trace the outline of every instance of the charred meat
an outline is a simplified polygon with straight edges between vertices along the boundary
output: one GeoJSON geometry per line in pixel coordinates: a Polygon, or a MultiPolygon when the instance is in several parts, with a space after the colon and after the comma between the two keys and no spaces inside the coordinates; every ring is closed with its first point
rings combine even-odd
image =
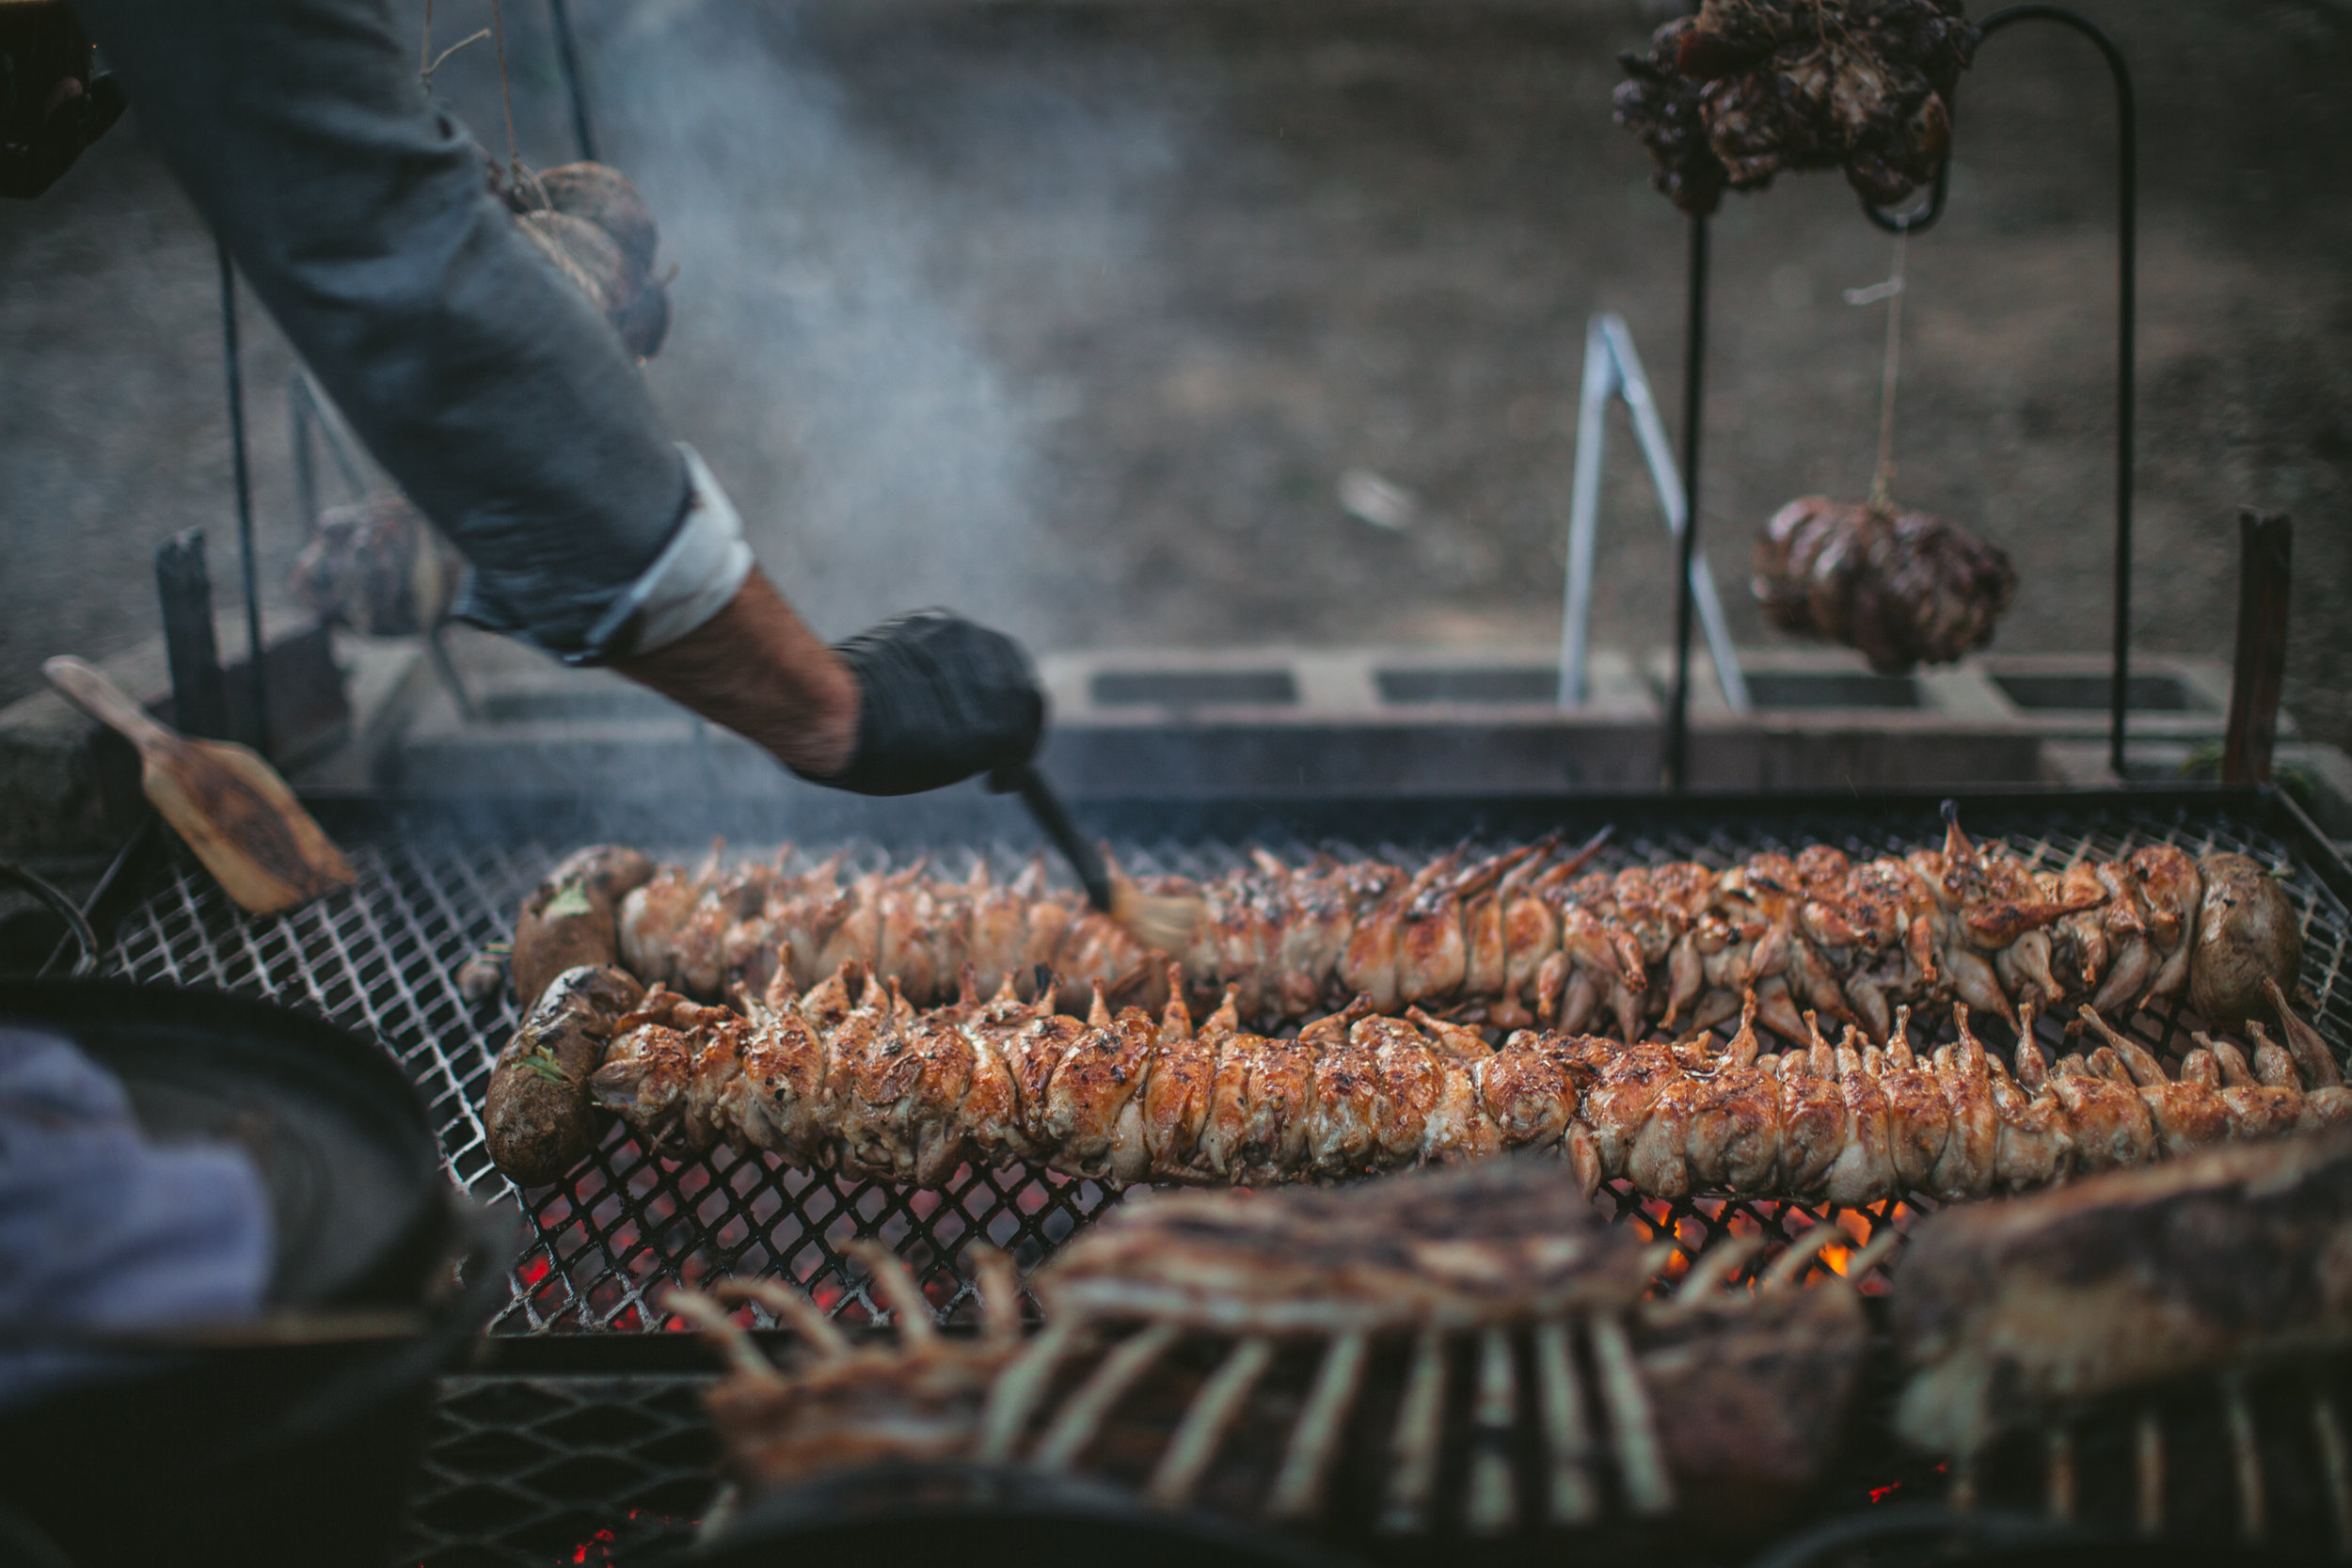
{"type": "MultiPolygon", "coordinates": [[[[1808,1011],[1803,1044],[1768,1052],[1753,1006],[1728,1046],[1708,1036],[1627,1045],[1597,1037],[1522,1029],[1493,1049],[1477,1031],[1416,1010],[1400,1021],[1354,1005],[1283,1039],[1248,1032],[1229,999],[1197,1027],[1180,997],[1155,1018],[1134,1006],[1112,1012],[1098,987],[1086,1019],[1059,1013],[1052,989],[1025,1003],[1009,987],[926,1011],[852,961],[803,994],[784,963],[746,1012],[692,1002],[660,986],[601,1024],[611,1040],[587,1089],[648,1148],[676,1158],[725,1145],[915,1185],[938,1184],[961,1164],[1027,1162],[1105,1182],[1258,1185],[1477,1163],[1521,1148],[1565,1160],[1586,1193],[1616,1178],[1657,1198],[1722,1191],[1860,1204],[1916,1190],[1953,1199],[2012,1191],[2229,1141],[2253,1141],[2352,1119],[2352,1092],[2259,1032],[2251,1061],[2235,1043],[2201,1035],[2175,1072],[2086,1006],[2092,1049],[2046,1059],[2026,1008],[2012,1068],[1977,1037],[1965,1005],[1954,1008],[1955,1041],[1914,1049],[1904,1009],[1883,1047],[1849,1023],[1834,1045],[1808,1011]]],[[[2332,1069],[2325,1044],[2296,1039],[2332,1069]]]]}
{"type": "MultiPolygon", "coordinates": [[[[2201,862],[2161,843],[2057,871],[2034,870],[1997,844],[1974,842],[1953,825],[1940,848],[1857,861],[1825,845],[1718,869],[1689,863],[1587,872],[1584,851],[1553,861],[1553,840],[1484,856],[1442,855],[1418,870],[1323,857],[1295,867],[1265,852],[1206,883],[1151,878],[1153,889],[1199,897],[1205,912],[1181,951],[1163,956],[1047,879],[1041,863],[1004,882],[979,862],[965,879],[928,877],[920,865],[845,877],[837,858],[793,871],[788,847],[771,863],[649,868],[603,910],[598,883],[552,906],[605,933],[564,962],[611,962],[703,1001],[763,992],[780,962],[803,991],[852,960],[920,1007],[951,1000],[967,962],[984,996],[1009,982],[1025,1001],[1042,972],[1153,1012],[1179,997],[1198,1015],[1232,1002],[1240,1024],[1268,1034],[1354,1004],[1386,1015],[1415,1007],[1502,1033],[1535,1023],[1571,1035],[1605,1028],[1634,1041],[1654,1029],[1700,1031],[1734,1021],[1753,990],[1762,1026],[1788,1041],[1806,1042],[1805,1009],[1884,1043],[1898,1006],[1940,1009],[1956,1001],[2014,1022],[2023,1005],[2047,1012],[2088,1001],[2109,1018],[2172,1005],[2202,975],[2205,996],[2233,996],[2265,978],[2291,992],[2300,958],[2296,913],[2275,879],[2221,855],[2201,862]]],[[[544,943],[530,903],[516,939],[518,987],[555,969],[526,962],[544,943]]]]}
{"type": "Polygon", "coordinates": [[[1975,1454],[2002,1428],[2036,1421],[2069,1402],[2140,1385],[2352,1340],[2352,1132],[2343,1131],[2263,1145],[2213,1148],[2158,1168],[2120,1172],[2032,1198],[1938,1212],[1915,1231],[1893,1294],[1895,1332],[1913,1370],[1897,1416],[1903,1433],[1936,1452],[1975,1454]]]}
{"type": "Polygon", "coordinates": [[[1783,629],[1855,647],[1880,673],[1901,673],[1922,663],[1948,663],[1987,643],[2015,592],[2017,577],[2006,554],[1956,524],[1923,513],[1810,496],[1788,503],[1772,517],[1756,542],[1751,588],[1771,621],[1783,629]]]}
{"type": "Polygon", "coordinates": [[[1654,158],[1656,186],[1684,212],[1702,216],[1714,209],[1724,189],[1760,190],[1782,171],[1840,167],[1857,193],[1880,206],[1895,203],[1932,178],[1950,143],[1953,94],[1979,39],[1956,0],[1706,0],[1697,14],[1667,23],[1653,35],[1648,52],[1620,56],[1628,80],[1615,90],[1616,119],[1644,141],[1654,158]]]}
{"type": "Polygon", "coordinates": [[[1647,1289],[1651,1270],[1627,1228],[1606,1224],[1555,1165],[1505,1159],[1476,1169],[1330,1191],[1166,1194],[1122,1207],[1057,1254],[1035,1283],[1051,1317],[1134,1317],[1232,1332],[1370,1331],[1425,1323],[1462,1327],[1570,1310],[1629,1308],[1647,1289]]]}

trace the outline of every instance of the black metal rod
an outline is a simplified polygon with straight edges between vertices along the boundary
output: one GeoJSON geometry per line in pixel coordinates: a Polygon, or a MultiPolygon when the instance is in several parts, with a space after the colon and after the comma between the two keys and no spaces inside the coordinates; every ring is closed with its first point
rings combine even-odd
{"type": "Polygon", "coordinates": [[[597,156],[587,103],[583,78],[568,13],[568,0],[548,0],[552,26],[561,67],[566,85],[577,144],[582,160],[595,161],[597,156]]]}
{"type": "Polygon", "coordinates": [[[329,418],[325,404],[313,387],[306,371],[296,370],[290,378],[287,395],[291,420],[304,466],[314,468],[308,452],[310,436],[315,433],[333,463],[350,499],[363,500],[369,491],[352,453],[329,418]]]}
{"type": "Polygon", "coordinates": [[[303,372],[297,371],[289,382],[287,401],[296,497],[296,513],[304,537],[308,539],[316,528],[320,512],[312,440],[312,427],[316,415],[304,387],[303,372]]]}
{"type": "MultiPolygon", "coordinates": [[[[2118,44],[2094,23],[2066,7],[2023,3],[1991,13],[1979,26],[1983,39],[2025,21],[2047,21],[2068,28],[2089,40],[2099,51],[2111,73],[2119,119],[2118,197],[2118,360],[2115,535],[2110,712],[2110,768],[2120,782],[2124,775],[2128,696],[2132,548],[2132,497],[2135,464],[2137,149],[2136,100],[2127,66],[2118,44]]],[[[1865,200],[1864,211],[1873,224],[1890,232],[1921,233],[1942,216],[1948,188],[1949,150],[1938,167],[1928,208],[1908,217],[1886,214],[1865,200]]]]}
{"type": "Polygon", "coordinates": [[[1064,803],[1033,765],[1025,766],[1012,784],[1038,827],[1064,856],[1081,883],[1093,909],[1108,914],[1114,906],[1113,888],[1103,854],[1078,831],[1064,803]]]}
{"type": "Polygon", "coordinates": [[[1687,288],[1686,350],[1683,381],[1682,480],[1684,516],[1675,577],[1677,591],[1675,673],[1664,770],[1666,787],[1677,793],[1689,787],[1689,694],[1693,597],[1690,580],[1699,530],[1700,440],[1704,401],[1703,378],[1708,277],[1708,224],[1705,215],[1691,218],[1687,288]]]}
{"type": "Polygon", "coordinates": [[[213,598],[203,530],[191,528],[159,546],[155,558],[158,592],[172,688],[173,724],[185,735],[215,739],[230,737],[226,689],[215,635],[213,598]]]}
{"type": "Polygon", "coordinates": [[[248,679],[251,708],[249,737],[254,749],[266,757],[271,753],[264,645],[258,585],[258,565],[254,534],[233,263],[225,243],[215,240],[220,278],[226,378],[232,451],[232,470],[238,518],[241,572],[248,641],[248,679]]]}
{"type": "MultiPolygon", "coordinates": [[[[479,721],[480,714],[443,641],[445,624],[437,622],[426,629],[424,636],[425,646],[432,668],[451,697],[463,721],[471,724],[479,721]]],[[[707,736],[698,719],[696,730],[697,749],[703,759],[706,771],[714,773],[715,766],[709,761],[707,736]]]]}
{"type": "Polygon", "coordinates": [[[1861,205],[1866,215],[1873,225],[1889,233],[1916,235],[1929,230],[1941,218],[1947,203],[1950,158],[1948,150],[1938,165],[1931,187],[1930,201],[1925,208],[1907,214],[1890,214],[1879,208],[1867,198],[1862,198],[1861,205]]]}

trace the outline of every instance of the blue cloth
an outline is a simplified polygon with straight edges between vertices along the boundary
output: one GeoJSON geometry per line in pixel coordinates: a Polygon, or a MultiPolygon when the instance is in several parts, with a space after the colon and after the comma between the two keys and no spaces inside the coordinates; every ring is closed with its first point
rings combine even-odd
{"type": "Polygon", "coordinates": [[[248,1154],[234,1145],[156,1146],[144,1138],[122,1085],[60,1037],[0,1024],[0,1408],[27,1402],[71,1384],[104,1375],[106,1364],[87,1353],[40,1345],[38,1338],[58,1333],[151,1330],[254,1316],[263,1305],[273,1260],[272,1217],[267,1193],[248,1154]]]}
{"type": "Polygon", "coordinates": [[[654,567],[689,515],[688,464],[661,429],[645,385],[613,329],[516,230],[511,214],[487,191],[483,155],[467,131],[430,101],[419,80],[415,36],[395,37],[390,0],[74,0],[73,9],[123,86],[135,114],[292,343],[378,461],[473,566],[461,611],[479,624],[517,635],[574,663],[635,652],[638,626],[612,612],[654,567]]]}

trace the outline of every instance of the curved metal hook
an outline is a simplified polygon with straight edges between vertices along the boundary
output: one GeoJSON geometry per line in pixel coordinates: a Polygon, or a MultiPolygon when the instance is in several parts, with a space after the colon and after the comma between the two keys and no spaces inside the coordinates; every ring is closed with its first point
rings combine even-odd
{"type": "Polygon", "coordinates": [[[1875,205],[1867,197],[1859,198],[1863,213],[1874,226],[1888,233],[1915,235],[1932,227],[1942,216],[1947,200],[1950,155],[1949,149],[1939,162],[1931,182],[1929,204],[1924,208],[1901,214],[1890,213],[1875,205]]]}
{"type": "MultiPolygon", "coordinates": [[[[2119,126],[2118,188],[2119,284],[2116,513],[2110,707],[2110,767],[2120,780],[2123,775],[2128,685],[2132,529],[2133,432],[2136,402],[2136,225],[2137,140],[2135,94],[2123,55],[2111,37],[2092,21],[2063,6],[2033,3],[2010,6],[1987,16],[1980,25],[1980,41],[2022,22],[2043,21],[2062,25],[2092,42],[2108,68],[2114,88],[2119,126]]],[[[1871,223],[1885,232],[1916,234],[1931,227],[1944,214],[1947,195],[1950,151],[1938,164],[1927,208],[1908,214],[1892,214],[1863,199],[1863,211],[1871,223]]]]}

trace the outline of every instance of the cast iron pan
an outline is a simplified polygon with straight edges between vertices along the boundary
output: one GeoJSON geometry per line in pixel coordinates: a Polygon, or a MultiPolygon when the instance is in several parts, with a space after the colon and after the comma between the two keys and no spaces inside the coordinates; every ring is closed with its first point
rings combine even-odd
{"type": "Polygon", "coordinates": [[[108,1374],[0,1415],[0,1507],[53,1539],[75,1568],[130,1568],[191,1559],[265,1568],[384,1563],[421,1450],[431,1380],[504,1300],[515,1241],[511,1217],[463,1212],[439,1176],[436,1147],[415,1090],[376,1047],[327,1024],[258,1001],[111,980],[0,981],[0,1022],[62,1034],[122,1081],[150,1138],[231,1140],[251,1151],[274,1207],[276,1259],[264,1323],[413,1324],[387,1331],[358,1327],[290,1342],[161,1342],[107,1349],[108,1374]],[[462,1243],[464,1285],[453,1290],[449,1265],[462,1243]]]}
{"type": "Polygon", "coordinates": [[[448,1216],[433,1136],[412,1086],[384,1053],[330,1024],[251,999],[111,980],[0,981],[0,1022],[64,1036],[124,1084],[144,1132],[152,1141],[231,1141],[249,1151],[272,1199],[276,1251],[269,1304],[278,1308],[414,1301],[420,1263],[445,1242],[448,1216]]]}

